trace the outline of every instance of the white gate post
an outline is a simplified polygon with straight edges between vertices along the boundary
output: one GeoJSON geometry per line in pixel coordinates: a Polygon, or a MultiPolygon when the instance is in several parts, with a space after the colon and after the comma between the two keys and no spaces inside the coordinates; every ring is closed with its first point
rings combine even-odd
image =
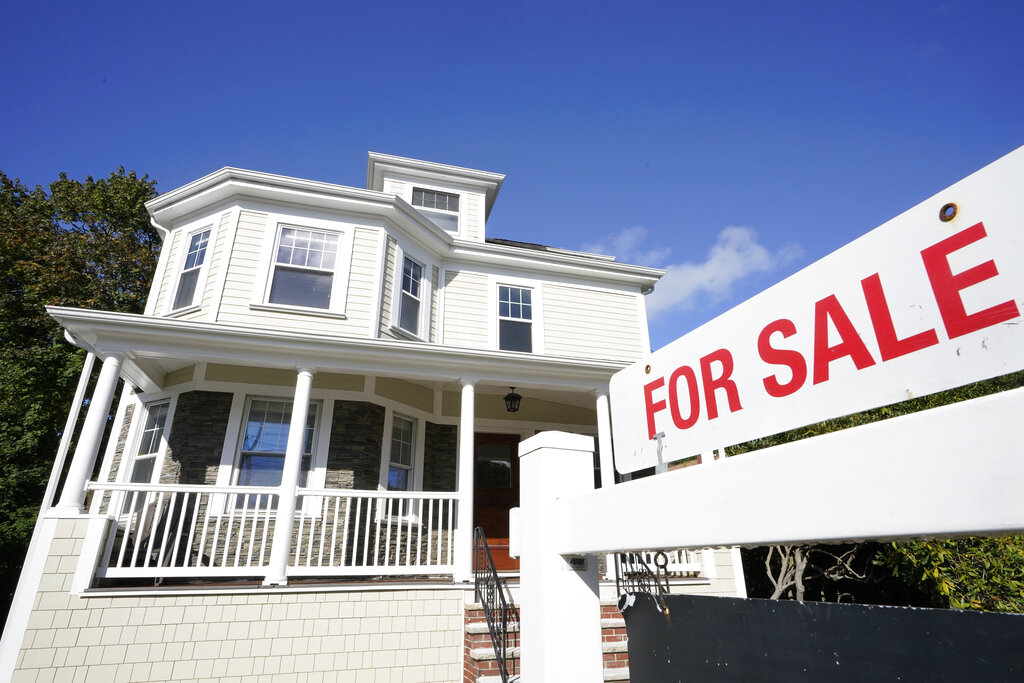
{"type": "Polygon", "coordinates": [[[563,558],[556,549],[565,530],[562,502],[566,497],[593,490],[593,437],[556,432],[543,432],[520,443],[521,599],[521,672],[524,681],[578,681],[598,683],[603,677],[597,555],[563,558]]]}

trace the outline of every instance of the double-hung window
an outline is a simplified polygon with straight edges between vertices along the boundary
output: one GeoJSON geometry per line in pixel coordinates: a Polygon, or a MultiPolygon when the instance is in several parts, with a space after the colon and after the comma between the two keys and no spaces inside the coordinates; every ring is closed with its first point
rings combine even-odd
{"type": "Polygon", "coordinates": [[[459,221],[460,196],[456,194],[414,187],[412,198],[412,204],[428,217],[435,225],[449,232],[458,233],[459,221]]]}
{"type": "Polygon", "coordinates": [[[269,303],[324,309],[331,308],[332,291],[334,287],[335,267],[338,259],[339,237],[338,233],[286,226],[281,226],[272,266],[270,289],[268,299],[269,303]]]}
{"type": "Polygon", "coordinates": [[[532,339],[532,323],[533,317],[532,290],[527,288],[503,285],[498,285],[498,305],[499,349],[513,351],[532,352],[533,348],[532,339]]]}
{"type": "Polygon", "coordinates": [[[395,414],[392,423],[391,443],[387,485],[388,490],[397,491],[407,491],[411,489],[413,484],[413,468],[415,453],[415,443],[416,421],[410,418],[395,414]]]}
{"type": "MultiPolygon", "coordinates": [[[[146,420],[142,431],[129,478],[129,483],[147,484],[152,483],[156,462],[161,449],[169,410],[169,401],[163,401],[158,403],[148,404],[146,411],[146,420]]],[[[146,495],[135,496],[134,510],[141,509],[145,501],[146,495]]],[[[129,493],[126,498],[123,511],[127,512],[132,506],[133,495],[129,493]]]]}
{"type": "Polygon", "coordinates": [[[416,335],[420,335],[420,317],[422,297],[422,266],[408,257],[404,257],[399,308],[399,328],[416,335]]]}
{"type": "MultiPolygon", "coordinates": [[[[291,418],[292,402],[288,400],[265,398],[250,398],[248,402],[237,469],[237,484],[241,486],[278,486],[281,482],[291,418]]],[[[298,485],[305,487],[311,467],[319,409],[319,402],[310,402],[304,431],[301,472],[298,485]]],[[[243,506],[245,497],[238,496],[237,505],[243,506]]]]}
{"type": "Polygon", "coordinates": [[[201,271],[204,263],[211,232],[210,228],[191,234],[188,243],[188,248],[179,279],[172,310],[176,310],[191,306],[194,302],[201,271]]]}

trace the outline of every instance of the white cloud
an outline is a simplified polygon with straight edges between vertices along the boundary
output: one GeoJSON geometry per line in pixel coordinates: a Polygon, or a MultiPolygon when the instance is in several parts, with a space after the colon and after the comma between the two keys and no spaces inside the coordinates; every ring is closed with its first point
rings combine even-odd
{"type": "Polygon", "coordinates": [[[646,228],[637,226],[624,229],[616,235],[606,236],[598,242],[581,246],[583,251],[616,256],[617,261],[628,263],[647,265],[656,265],[664,262],[671,250],[667,247],[645,248],[648,240],[646,228]]]}
{"type": "Polygon", "coordinates": [[[648,235],[643,227],[628,228],[595,244],[585,245],[584,250],[616,255],[622,261],[662,267],[667,272],[646,300],[648,315],[652,320],[665,313],[696,308],[701,304],[714,305],[728,298],[734,285],[748,276],[758,273],[768,272],[797,258],[803,251],[798,244],[786,244],[773,252],[759,242],[757,232],[750,227],[730,226],[722,230],[703,261],[663,265],[671,251],[666,247],[651,248],[644,244],[648,235]]]}

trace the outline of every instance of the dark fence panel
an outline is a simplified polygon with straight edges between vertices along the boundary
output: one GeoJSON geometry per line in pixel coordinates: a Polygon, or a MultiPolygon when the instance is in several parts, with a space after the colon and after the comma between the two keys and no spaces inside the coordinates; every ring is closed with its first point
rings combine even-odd
{"type": "Polygon", "coordinates": [[[1024,680],[1024,615],[840,604],[676,595],[665,596],[669,614],[665,616],[653,595],[636,593],[624,612],[628,638],[630,680],[634,683],[662,683],[672,681],[1005,681],[1024,680]]]}

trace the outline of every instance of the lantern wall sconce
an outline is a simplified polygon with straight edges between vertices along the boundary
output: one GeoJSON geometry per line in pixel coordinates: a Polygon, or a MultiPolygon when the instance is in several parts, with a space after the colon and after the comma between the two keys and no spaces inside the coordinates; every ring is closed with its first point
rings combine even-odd
{"type": "Polygon", "coordinates": [[[515,392],[515,387],[510,387],[510,392],[504,396],[504,400],[507,412],[518,412],[522,398],[522,396],[515,392]]]}

